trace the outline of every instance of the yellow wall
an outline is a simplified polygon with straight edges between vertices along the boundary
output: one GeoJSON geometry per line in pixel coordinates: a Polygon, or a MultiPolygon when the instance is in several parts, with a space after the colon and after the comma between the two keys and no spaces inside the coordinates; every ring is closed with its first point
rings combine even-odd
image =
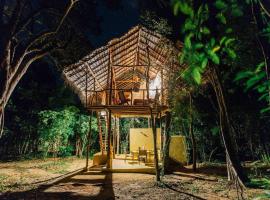
{"type": "Polygon", "coordinates": [[[185,164],[187,163],[187,159],[186,142],[186,138],[183,136],[171,136],[171,139],[169,147],[169,157],[176,162],[180,163],[185,164]]]}
{"type": "MultiPolygon", "coordinates": [[[[153,135],[152,128],[130,128],[130,151],[138,151],[139,147],[143,148],[147,150],[154,150],[153,143],[153,135]]],[[[160,149],[161,149],[161,135],[160,128],[157,128],[157,148],[160,149]]]]}

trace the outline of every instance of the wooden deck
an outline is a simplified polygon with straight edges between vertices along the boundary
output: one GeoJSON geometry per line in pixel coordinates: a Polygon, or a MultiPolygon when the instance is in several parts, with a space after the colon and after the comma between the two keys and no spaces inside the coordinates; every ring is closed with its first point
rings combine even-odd
{"type": "MultiPolygon", "coordinates": [[[[147,116],[151,115],[151,113],[149,105],[99,105],[97,106],[88,106],[87,109],[89,110],[98,111],[107,110],[111,110],[112,114],[116,115],[132,115],[143,116],[147,116]]],[[[164,113],[167,111],[168,111],[168,106],[164,106],[155,106],[152,108],[152,112],[153,114],[164,113]]]]}
{"type": "Polygon", "coordinates": [[[90,168],[89,167],[89,171],[100,171],[104,172],[123,173],[140,173],[155,174],[155,170],[154,165],[153,163],[146,163],[140,162],[140,163],[136,160],[129,159],[125,160],[124,157],[124,155],[119,155],[114,159],[112,161],[112,169],[107,169],[105,165],[99,166],[94,166],[90,168]]]}

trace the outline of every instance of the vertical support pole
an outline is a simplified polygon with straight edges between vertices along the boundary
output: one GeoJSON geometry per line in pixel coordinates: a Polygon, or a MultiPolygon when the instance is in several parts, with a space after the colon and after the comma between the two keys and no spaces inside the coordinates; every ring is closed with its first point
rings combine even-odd
{"type": "Polygon", "coordinates": [[[111,169],[112,167],[112,159],[111,142],[112,144],[111,139],[111,116],[112,118],[111,114],[111,110],[109,110],[108,113],[108,135],[107,133],[108,137],[108,142],[107,157],[107,169],[111,169]]]}
{"type": "Polygon", "coordinates": [[[88,75],[87,71],[85,71],[86,75],[85,73],[85,106],[87,110],[88,107],[88,75]]]}
{"type": "Polygon", "coordinates": [[[114,126],[113,130],[112,145],[113,149],[112,147],[113,157],[113,159],[115,159],[115,155],[116,149],[115,150],[116,140],[116,119],[117,118],[113,117],[113,122],[114,126]]]}
{"type": "Polygon", "coordinates": [[[147,95],[147,99],[149,105],[149,91],[150,93],[149,89],[150,91],[149,86],[149,78],[150,80],[149,75],[150,66],[150,62],[149,51],[148,44],[147,42],[147,47],[146,48],[147,52],[147,56],[148,62],[146,76],[147,80],[146,81],[147,95]]]}
{"type": "Polygon", "coordinates": [[[165,119],[164,136],[163,154],[163,161],[162,166],[163,164],[162,169],[163,167],[162,173],[163,175],[167,173],[168,172],[169,162],[169,146],[171,137],[170,136],[170,130],[171,118],[171,114],[170,112],[166,112],[165,119]]]}
{"type": "Polygon", "coordinates": [[[120,121],[119,117],[117,117],[115,118],[116,122],[116,132],[117,140],[116,138],[117,142],[116,146],[117,145],[116,151],[119,156],[120,152],[120,128],[119,130],[120,126],[120,122],[119,119],[120,121]]]}
{"type": "Polygon", "coordinates": [[[164,105],[164,91],[163,91],[164,89],[163,86],[164,88],[163,83],[164,85],[163,80],[163,67],[161,67],[161,105],[164,105]]]}
{"type": "MultiPolygon", "coordinates": [[[[110,169],[112,168],[112,151],[111,130],[111,126],[112,116],[111,109],[109,109],[108,114],[108,141],[107,158],[107,168],[110,169]]],[[[112,101],[112,80],[113,76],[112,67],[112,54],[110,46],[109,48],[109,61],[108,76],[109,80],[108,81],[110,82],[109,87],[109,94],[108,105],[111,105],[112,101]]]]}
{"type": "Polygon", "coordinates": [[[158,158],[157,143],[157,135],[156,124],[156,120],[153,114],[152,108],[150,106],[151,120],[153,134],[154,152],[154,161],[156,173],[156,182],[159,182],[160,180],[160,172],[158,162],[158,158]]]}
{"type": "Polygon", "coordinates": [[[89,163],[89,159],[90,143],[91,136],[92,126],[92,118],[93,112],[91,109],[89,124],[89,130],[87,138],[87,144],[86,159],[86,169],[84,170],[88,171],[89,163]]]}

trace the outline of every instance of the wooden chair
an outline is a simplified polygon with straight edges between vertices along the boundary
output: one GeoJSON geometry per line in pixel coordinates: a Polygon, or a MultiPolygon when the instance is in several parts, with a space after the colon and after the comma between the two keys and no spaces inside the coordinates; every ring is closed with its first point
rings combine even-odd
{"type": "Polygon", "coordinates": [[[125,163],[128,158],[129,160],[132,159],[133,161],[134,158],[132,154],[128,153],[127,149],[125,147],[124,151],[125,155],[125,163]]]}
{"type": "Polygon", "coordinates": [[[129,101],[132,101],[130,99],[126,98],[123,90],[122,90],[118,92],[118,94],[120,101],[119,105],[124,105],[125,104],[129,105],[129,101]]]}
{"type": "Polygon", "coordinates": [[[144,160],[144,163],[148,162],[147,161],[147,150],[143,150],[140,148],[139,147],[138,160],[140,165],[140,161],[143,160],[144,160]]]}

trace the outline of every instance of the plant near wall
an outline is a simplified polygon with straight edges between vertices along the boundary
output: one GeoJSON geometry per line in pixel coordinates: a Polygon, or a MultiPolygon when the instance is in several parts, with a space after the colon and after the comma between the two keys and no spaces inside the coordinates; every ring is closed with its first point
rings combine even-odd
{"type": "Polygon", "coordinates": [[[233,37],[233,30],[231,25],[227,22],[243,16],[243,7],[239,4],[237,0],[218,0],[208,3],[204,1],[180,0],[174,0],[174,14],[176,15],[181,13],[185,19],[182,28],[182,35],[184,39],[183,49],[179,58],[179,63],[188,65],[180,75],[183,80],[190,84],[195,84],[199,85],[203,83],[203,81],[208,81],[214,89],[217,100],[219,111],[219,121],[222,138],[224,143],[228,166],[228,174],[230,179],[234,180],[236,184],[242,186],[249,180],[242,167],[238,156],[237,155],[237,148],[235,143],[233,129],[230,122],[230,115],[225,96],[221,74],[221,72],[230,60],[234,59],[238,56],[235,50],[235,44],[236,38],[233,37]]]}

